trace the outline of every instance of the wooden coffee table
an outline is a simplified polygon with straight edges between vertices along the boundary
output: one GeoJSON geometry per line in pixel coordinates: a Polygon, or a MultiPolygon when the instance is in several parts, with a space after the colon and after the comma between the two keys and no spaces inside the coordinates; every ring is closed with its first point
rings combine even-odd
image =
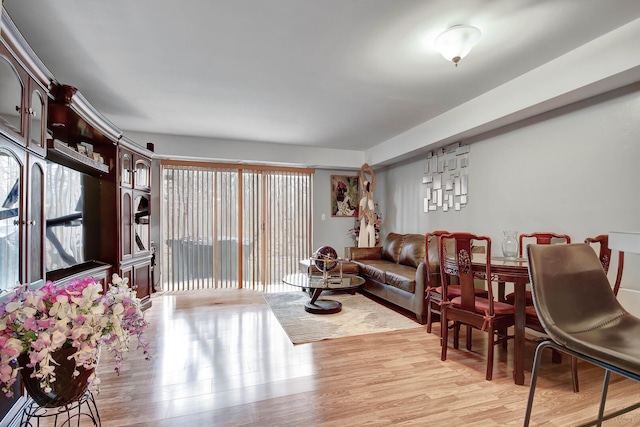
{"type": "Polygon", "coordinates": [[[303,273],[296,273],[284,277],[283,282],[287,284],[303,288],[307,290],[311,299],[305,305],[305,310],[310,313],[315,314],[331,314],[340,312],[342,308],[341,302],[328,299],[319,299],[320,294],[325,290],[352,290],[356,289],[364,283],[364,279],[356,275],[344,274],[340,277],[330,277],[325,279],[321,276],[316,276],[303,273]]]}

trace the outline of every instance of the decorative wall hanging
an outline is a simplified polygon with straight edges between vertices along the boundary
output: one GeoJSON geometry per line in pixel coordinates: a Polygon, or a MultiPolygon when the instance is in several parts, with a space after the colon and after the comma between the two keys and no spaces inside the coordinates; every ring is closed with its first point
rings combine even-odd
{"type": "Polygon", "coordinates": [[[331,175],[331,213],[332,217],[358,217],[359,185],[359,176],[353,176],[331,175]]]}
{"type": "Polygon", "coordinates": [[[359,212],[358,216],[360,223],[358,243],[358,247],[373,247],[377,244],[375,225],[376,221],[375,210],[375,204],[373,198],[373,192],[375,184],[375,174],[372,168],[366,163],[361,167],[360,178],[362,186],[362,197],[359,202],[358,208],[359,212]]]}
{"type": "Polygon", "coordinates": [[[428,153],[425,166],[425,174],[423,178],[423,184],[425,184],[424,205],[423,209],[425,213],[441,209],[446,212],[451,209],[458,211],[468,203],[468,177],[467,173],[469,146],[457,143],[428,153]]]}

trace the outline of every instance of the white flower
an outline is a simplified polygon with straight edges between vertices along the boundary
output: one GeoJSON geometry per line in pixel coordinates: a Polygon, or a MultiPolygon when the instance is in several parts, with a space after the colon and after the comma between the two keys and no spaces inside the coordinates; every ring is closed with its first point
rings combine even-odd
{"type": "Polygon", "coordinates": [[[53,347],[56,348],[60,348],[65,343],[66,339],[66,335],[57,329],[56,331],[54,331],[51,337],[51,342],[53,347]]]}
{"type": "Polygon", "coordinates": [[[22,302],[18,301],[14,301],[8,303],[5,308],[6,312],[11,313],[15,312],[17,310],[22,307],[22,302]]]}

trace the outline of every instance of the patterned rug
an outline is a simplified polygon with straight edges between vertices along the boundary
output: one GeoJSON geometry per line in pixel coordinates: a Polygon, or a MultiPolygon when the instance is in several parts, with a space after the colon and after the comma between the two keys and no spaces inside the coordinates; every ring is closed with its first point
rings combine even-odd
{"type": "Polygon", "coordinates": [[[342,311],[335,314],[311,314],[305,311],[304,304],[310,299],[307,293],[301,291],[281,293],[268,293],[262,294],[265,300],[294,345],[323,340],[359,335],[422,327],[420,324],[397,312],[360,294],[353,295],[342,293],[323,293],[320,298],[336,300],[342,302],[342,311]]]}

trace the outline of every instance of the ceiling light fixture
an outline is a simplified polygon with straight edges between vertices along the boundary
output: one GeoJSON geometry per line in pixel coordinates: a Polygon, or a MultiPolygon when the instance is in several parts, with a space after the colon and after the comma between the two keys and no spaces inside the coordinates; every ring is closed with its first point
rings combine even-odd
{"type": "Polygon", "coordinates": [[[449,28],[435,39],[435,46],[437,51],[441,53],[444,58],[454,63],[457,68],[458,62],[467,55],[470,51],[477,43],[481,36],[480,30],[476,27],[464,25],[459,25],[449,28]]]}

